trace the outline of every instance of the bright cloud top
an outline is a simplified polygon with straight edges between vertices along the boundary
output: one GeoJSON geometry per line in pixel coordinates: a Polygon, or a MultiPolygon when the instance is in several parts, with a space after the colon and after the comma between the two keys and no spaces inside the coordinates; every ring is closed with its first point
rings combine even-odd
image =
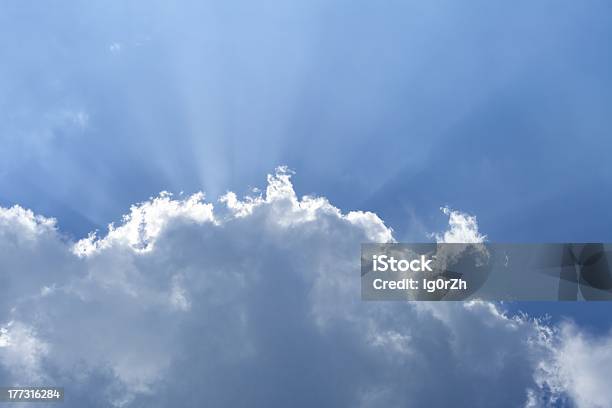
{"type": "MultiPolygon", "coordinates": [[[[584,407],[606,406],[612,398],[605,380],[612,375],[609,338],[591,338],[570,325],[558,329],[525,317],[508,317],[493,304],[477,302],[452,304],[361,302],[359,294],[359,245],[363,242],[393,242],[393,233],[376,214],[357,211],[344,213],[321,197],[296,197],[287,168],[280,168],[269,177],[265,194],[240,199],[229,191],[216,207],[200,194],[177,199],[167,193],[132,207],[119,226],[111,226],[103,238],[93,234],[75,244],[62,235],[54,221],[18,207],[0,210],[0,384],[54,384],[66,387],[67,406],[196,406],[359,406],[543,406],[568,403],[584,407]]],[[[434,236],[440,241],[483,241],[475,217],[446,209],[450,229],[434,236]]]]}

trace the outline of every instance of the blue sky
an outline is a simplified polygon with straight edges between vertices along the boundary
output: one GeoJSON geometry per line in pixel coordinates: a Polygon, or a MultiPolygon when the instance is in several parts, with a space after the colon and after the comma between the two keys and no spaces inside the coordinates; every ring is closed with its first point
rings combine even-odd
{"type": "Polygon", "coordinates": [[[386,2],[382,4],[310,2],[306,5],[261,2],[256,5],[233,2],[172,5],[161,2],[114,4],[61,2],[52,6],[4,3],[2,17],[2,164],[0,197],[5,204],[17,202],[60,219],[61,226],[79,236],[119,218],[129,206],[163,190],[192,192],[203,190],[213,198],[229,189],[240,191],[260,184],[261,177],[283,163],[300,173],[298,192],[324,195],[342,207],[373,209],[401,234],[413,240],[416,223],[428,232],[443,223],[437,208],[447,204],[476,214],[491,239],[502,241],[609,241],[610,164],[607,156],[612,118],[609,111],[611,92],[610,4],[594,1],[587,5],[574,2],[519,2],[515,4],[472,3],[469,7],[448,2],[386,2]]]}
{"type": "MultiPolygon", "coordinates": [[[[311,194],[324,197],[341,210],[366,210],[376,213],[401,241],[424,241],[430,233],[443,230],[448,222],[439,209],[445,205],[477,216],[479,228],[493,242],[522,242],[611,241],[612,152],[612,3],[605,1],[523,1],[513,2],[312,1],[300,3],[277,1],[170,2],[154,1],[106,2],[3,2],[0,10],[0,207],[17,204],[58,221],[59,231],[74,241],[121,219],[135,203],[143,202],[163,190],[188,195],[202,190],[212,201],[229,190],[241,195],[254,187],[265,188],[265,175],[284,164],[295,171],[294,186],[298,195],[311,194]]],[[[610,330],[610,306],[546,304],[508,305],[540,315],[571,316],[597,333],[610,330]]]]}

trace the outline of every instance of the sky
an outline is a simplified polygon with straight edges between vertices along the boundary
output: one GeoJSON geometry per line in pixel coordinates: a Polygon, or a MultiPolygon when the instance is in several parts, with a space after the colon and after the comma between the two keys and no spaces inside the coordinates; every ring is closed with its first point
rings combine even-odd
{"type": "MultiPolygon", "coordinates": [[[[604,1],[454,2],[366,1],[230,1],[57,2],[5,1],[0,6],[0,273],[5,289],[0,305],[0,379],[63,379],[81,387],[72,404],[93,402],[86,391],[102,383],[100,405],[151,406],[157,396],[162,406],[209,381],[202,400],[233,406],[256,402],[270,406],[286,405],[293,394],[303,396],[303,405],[417,406],[432,397],[434,406],[447,402],[436,391],[441,383],[467,396],[466,380],[490,382],[491,397],[525,406],[608,406],[600,377],[610,374],[587,357],[571,362],[568,356],[594,349],[609,360],[611,308],[608,304],[531,303],[484,305],[359,305],[351,295],[331,296],[353,267],[353,250],[366,240],[427,241],[450,226],[441,206],[477,217],[479,229],[489,242],[611,242],[612,152],[612,3],[604,1]],[[517,361],[495,378],[484,365],[498,343],[509,353],[495,361],[517,361]],[[125,330],[125,336],[92,338],[58,316],[80,312],[71,318],[94,333],[125,330]],[[227,279],[247,285],[224,292],[205,283],[207,273],[212,281],[227,279]],[[334,261],[343,261],[336,278],[320,282],[320,269],[334,261]],[[268,191],[285,174],[282,165],[296,173],[276,197],[268,191]],[[326,201],[315,210],[301,207],[304,194],[326,201]],[[36,311],[53,314],[47,320],[67,329],[66,334],[41,321],[36,311]],[[194,376],[183,385],[167,380],[184,371],[194,376]],[[319,380],[347,371],[352,374],[332,385],[319,380]],[[399,386],[402,375],[423,386],[418,390],[399,386]],[[141,209],[158,206],[160,220],[148,219],[141,209]],[[225,392],[234,384],[247,390],[242,397],[225,392]],[[471,331],[484,332],[480,351],[471,331]],[[28,350],[29,359],[20,359],[16,344],[28,350]],[[393,346],[407,359],[393,362],[393,346]],[[156,359],[140,348],[149,343],[156,359]],[[376,347],[386,349],[379,360],[376,347]]],[[[466,399],[466,406],[482,406],[482,401],[466,399]]]]}

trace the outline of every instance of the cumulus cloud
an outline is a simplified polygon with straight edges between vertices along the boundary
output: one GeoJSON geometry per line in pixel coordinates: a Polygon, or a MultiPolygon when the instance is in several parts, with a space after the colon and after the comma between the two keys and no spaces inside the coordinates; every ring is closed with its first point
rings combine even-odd
{"type": "Polygon", "coordinates": [[[612,390],[610,386],[610,380],[612,373],[612,336],[596,337],[580,331],[575,325],[567,323],[560,326],[558,339],[551,343],[552,352],[554,357],[551,361],[543,362],[540,368],[538,380],[542,386],[554,391],[558,395],[560,390],[565,390],[577,406],[592,408],[612,406],[612,390]]]}
{"type": "Polygon", "coordinates": [[[486,241],[486,235],[480,234],[476,217],[459,211],[453,210],[448,207],[442,207],[441,210],[444,214],[449,216],[449,228],[443,233],[432,234],[437,242],[452,243],[480,243],[486,241]]]}
{"type": "MultiPolygon", "coordinates": [[[[54,221],[17,207],[0,211],[0,384],[54,384],[66,387],[66,406],[345,406],[370,407],[393,406],[544,406],[566,400],[584,407],[604,406],[610,400],[604,379],[610,377],[610,363],[603,367],[587,351],[597,349],[599,357],[609,360],[609,339],[589,339],[573,328],[556,329],[523,316],[507,316],[498,306],[485,302],[455,303],[361,302],[359,286],[359,254],[361,242],[394,242],[393,232],[376,214],[358,211],[345,213],[321,197],[296,197],[287,168],[280,168],[268,178],[266,193],[241,199],[230,191],[215,206],[199,194],[178,200],[168,193],[132,207],[119,226],[110,225],[107,234],[72,242],[59,232],[54,221]]],[[[472,216],[448,210],[449,230],[440,234],[440,240],[480,242],[484,238],[472,216]]]]}

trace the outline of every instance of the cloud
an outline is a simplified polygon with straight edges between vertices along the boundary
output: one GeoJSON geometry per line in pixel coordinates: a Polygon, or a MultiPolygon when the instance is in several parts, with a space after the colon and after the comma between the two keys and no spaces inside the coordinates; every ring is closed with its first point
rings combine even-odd
{"type": "Polygon", "coordinates": [[[114,42],[109,45],[109,51],[114,54],[121,52],[122,47],[121,43],[115,42],[114,42]]]}
{"type": "Polygon", "coordinates": [[[478,243],[486,241],[486,235],[480,234],[476,217],[459,211],[453,210],[448,207],[442,207],[441,209],[444,214],[449,216],[449,229],[441,234],[435,234],[431,235],[436,239],[436,242],[453,243],[464,243],[469,242],[478,243]]]}
{"type": "Polygon", "coordinates": [[[552,345],[554,358],[550,361],[543,363],[541,367],[539,382],[544,386],[554,391],[565,390],[577,406],[586,408],[607,407],[612,404],[612,391],[609,384],[612,373],[612,336],[602,337],[595,337],[580,331],[574,324],[566,323],[560,327],[559,337],[552,345]]]}
{"type": "MultiPolygon", "coordinates": [[[[376,214],[358,211],[345,213],[321,197],[296,197],[287,168],[280,168],[268,178],[266,193],[242,199],[228,192],[215,207],[201,194],[175,200],[168,192],[132,207],[119,226],[110,225],[107,234],[73,242],[60,233],[54,221],[18,207],[0,211],[0,384],[53,384],[66,387],[66,406],[170,406],[174,405],[251,406],[540,406],[571,400],[580,407],[600,406],[610,399],[602,379],[609,378],[611,364],[604,368],[587,352],[592,349],[609,361],[609,339],[589,339],[576,329],[558,329],[524,316],[507,316],[497,305],[482,302],[454,303],[361,302],[359,286],[359,254],[361,242],[393,242],[393,232],[376,214]]],[[[449,230],[439,235],[443,239],[484,239],[473,217],[449,209],[449,230]]]]}

